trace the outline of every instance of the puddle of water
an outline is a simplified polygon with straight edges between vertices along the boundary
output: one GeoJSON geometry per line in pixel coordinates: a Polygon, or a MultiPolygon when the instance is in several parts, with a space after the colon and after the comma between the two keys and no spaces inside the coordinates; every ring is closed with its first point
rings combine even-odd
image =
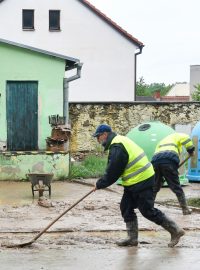
{"type": "MultiPolygon", "coordinates": [[[[33,199],[32,195],[31,184],[30,182],[0,181],[0,205],[13,205],[17,204],[20,205],[25,204],[29,204],[33,203],[33,199]]],[[[90,190],[92,187],[79,184],[75,183],[65,182],[56,182],[56,181],[51,184],[52,193],[51,200],[65,200],[73,198],[78,199],[90,190]]],[[[184,192],[185,190],[186,197],[200,197],[200,188],[199,184],[193,183],[184,187],[184,192]]],[[[177,200],[173,193],[168,187],[164,187],[157,195],[157,200],[160,201],[167,199],[172,199],[177,200]]],[[[39,195],[38,191],[35,191],[35,200],[38,200],[38,195],[39,195]]],[[[45,190],[44,195],[48,198],[49,192],[45,190]]],[[[118,195],[119,199],[122,195],[118,195]]],[[[112,193],[111,196],[115,196],[112,193]]]]}
{"type": "Polygon", "coordinates": [[[3,205],[7,205],[21,204],[25,203],[32,202],[31,190],[31,186],[30,183],[11,182],[6,182],[8,181],[4,182],[0,182],[0,204],[3,205]]]}
{"type": "MultiPolygon", "coordinates": [[[[35,195],[33,199],[32,193],[31,186],[30,182],[16,182],[0,181],[0,205],[16,205],[31,204],[35,201],[37,201],[39,196],[38,191],[33,192],[35,195]]],[[[78,193],[77,194],[77,199],[86,193],[86,191],[91,189],[91,187],[84,187],[84,189],[83,189],[81,184],[75,184],[67,182],[54,182],[51,184],[52,194],[51,199],[54,200],[59,200],[68,199],[76,197],[74,194],[78,193]]],[[[45,197],[49,198],[49,194],[48,191],[45,191],[44,194],[45,197]]]]}
{"type": "Polygon", "coordinates": [[[200,259],[199,258],[199,250],[178,249],[172,249],[166,248],[160,249],[156,248],[148,249],[144,248],[140,249],[136,248],[125,248],[107,249],[99,250],[94,248],[82,250],[76,247],[76,249],[70,250],[47,250],[43,251],[39,250],[36,251],[32,250],[28,252],[23,250],[10,250],[1,252],[1,269],[4,270],[10,269],[21,270],[29,269],[30,270],[36,270],[40,269],[47,270],[58,270],[63,269],[74,270],[78,269],[89,270],[134,270],[147,270],[151,269],[174,270],[180,269],[185,270],[199,270],[200,259]]]}

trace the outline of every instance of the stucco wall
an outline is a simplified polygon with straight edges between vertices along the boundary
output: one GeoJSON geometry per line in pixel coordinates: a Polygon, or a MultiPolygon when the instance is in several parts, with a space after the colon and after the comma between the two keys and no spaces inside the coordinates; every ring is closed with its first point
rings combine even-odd
{"type": "Polygon", "coordinates": [[[70,116],[72,128],[71,150],[72,152],[85,151],[98,151],[99,147],[95,139],[91,136],[95,130],[96,126],[102,123],[106,123],[112,126],[113,130],[123,135],[127,134],[128,131],[139,124],[152,120],[157,120],[172,127],[176,125],[186,125],[190,124],[193,128],[200,119],[200,103],[196,102],[180,103],[163,103],[104,103],[100,104],[82,103],[79,104],[75,103],[70,103],[70,116]]]}
{"type": "Polygon", "coordinates": [[[0,154],[0,181],[10,180],[14,181],[15,180],[27,180],[28,178],[27,174],[31,173],[38,174],[49,173],[53,173],[53,180],[62,180],[67,178],[69,174],[69,153],[63,153],[56,154],[52,153],[50,154],[42,153],[44,154],[37,153],[33,154],[29,154],[21,152],[21,154],[12,154],[8,152],[4,154],[0,154]]]}

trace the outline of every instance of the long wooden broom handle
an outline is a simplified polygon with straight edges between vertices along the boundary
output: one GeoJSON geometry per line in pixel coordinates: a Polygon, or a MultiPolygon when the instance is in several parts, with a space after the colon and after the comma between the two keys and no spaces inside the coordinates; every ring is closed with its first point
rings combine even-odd
{"type": "Polygon", "coordinates": [[[179,164],[178,168],[179,168],[192,156],[189,155],[179,164]]]}
{"type": "Polygon", "coordinates": [[[74,207],[80,202],[83,200],[93,192],[94,192],[94,189],[91,190],[81,198],[72,205],[62,213],[47,226],[34,237],[33,241],[37,240],[41,235],[45,232],[58,220],[63,216],[74,207]]]}

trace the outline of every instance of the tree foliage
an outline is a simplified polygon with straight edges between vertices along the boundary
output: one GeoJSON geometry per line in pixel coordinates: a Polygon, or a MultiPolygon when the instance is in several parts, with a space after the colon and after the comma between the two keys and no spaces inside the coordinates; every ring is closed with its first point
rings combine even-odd
{"type": "Polygon", "coordinates": [[[156,83],[146,84],[143,77],[141,77],[140,76],[139,81],[136,82],[136,95],[139,96],[153,96],[154,93],[159,90],[161,95],[161,96],[165,96],[172,87],[174,85],[166,85],[163,83],[156,83]]]}
{"type": "Polygon", "coordinates": [[[194,86],[195,90],[192,94],[192,99],[195,101],[200,101],[200,84],[198,84],[194,86]]]}
{"type": "Polygon", "coordinates": [[[147,86],[145,82],[143,77],[141,77],[137,83],[136,81],[136,95],[139,96],[146,96],[147,94],[146,95],[147,86]]]}

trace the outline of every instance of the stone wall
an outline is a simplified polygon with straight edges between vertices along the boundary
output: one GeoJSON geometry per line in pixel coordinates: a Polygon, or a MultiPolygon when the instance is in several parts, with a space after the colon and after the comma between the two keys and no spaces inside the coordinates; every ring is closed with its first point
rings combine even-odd
{"type": "Polygon", "coordinates": [[[177,124],[181,124],[183,125],[190,124],[193,128],[200,119],[200,102],[174,103],[165,103],[161,102],[147,103],[134,103],[71,103],[69,107],[70,120],[72,128],[71,149],[72,152],[98,151],[102,148],[97,143],[95,139],[91,136],[99,124],[104,123],[111,125],[113,130],[122,135],[126,134],[134,127],[144,122],[147,122],[152,120],[156,120],[173,127],[177,124]]]}

